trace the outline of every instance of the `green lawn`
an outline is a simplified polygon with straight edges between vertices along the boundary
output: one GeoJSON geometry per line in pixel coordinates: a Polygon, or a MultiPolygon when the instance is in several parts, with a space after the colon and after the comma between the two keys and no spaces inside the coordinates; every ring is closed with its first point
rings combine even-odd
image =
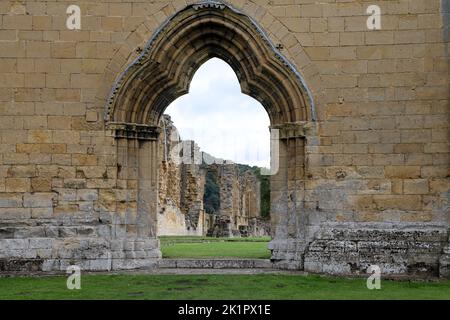
{"type": "Polygon", "coordinates": [[[217,238],[195,237],[161,237],[161,250],[164,258],[209,258],[214,257],[223,258],[227,257],[238,258],[245,258],[266,259],[270,258],[270,251],[266,248],[270,238],[217,238]]]}
{"type": "Polygon", "coordinates": [[[382,280],[382,290],[367,290],[365,279],[352,279],[325,277],[314,275],[305,276],[299,275],[124,275],[83,275],[81,282],[81,290],[67,290],[66,285],[66,277],[6,277],[0,278],[0,299],[445,299],[450,300],[450,281],[427,282],[392,281],[382,280]]]}

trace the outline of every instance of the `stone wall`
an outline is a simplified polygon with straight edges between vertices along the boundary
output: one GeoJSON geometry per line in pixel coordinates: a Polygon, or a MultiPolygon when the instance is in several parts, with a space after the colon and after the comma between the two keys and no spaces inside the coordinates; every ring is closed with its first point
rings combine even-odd
{"type": "Polygon", "coordinates": [[[213,227],[208,232],[210,235],[222,237],[243,236],[266,236],[270,235],[270,229],[268,221],[261,217],[261,201],[260,182],[258,178],[251,168],[246,168],[230,162],[221,164],[212,164],[209,169],[216,173],[219,186],[220,202],[220,208],[218,213],[214,214],[213,223],[213,227]]]}
{"type": "MultiPolygon", "coordinates": [[[[261,46],[280,53],[301,76],[313,103],[310,116],[283,129],[280,173],[272,179],[273,259],[288,267],[341,272],[363,271],[368,263],[392,264],[385,271],[407,273],[418,265],[427,265],[448,275],[449,196],[449,140],[448,5],[440,0],[321,1],[297,0],[271,1],[229,0],[242,19],[248,16],[261,27],[261,46]],[[382,30],[368,30],[366,9],[369,4],[379,5],[382,13],[382,30]],[[419,250],[429,250],[423,254],[415,254],[419,250]]],[[[134,126],[133,122],[118,124],[114,132],[105,125],[104,114],[109,115],[109,96],[119,77],[142,51],[151,37],[167,19],[187,6],[192,1],[70,1],[82,9],[81,31],[68,30],[66,24],[68,1],[8,1],[0,1],[0,268],[63,268],[68,263],[84,264],[87,269],[150,266],[159,258],[156,236],[157,172],[157,149],[152,141],[156,132],[151,128],[134,126]]],[[[248,92],[263,101],[272,117],[280,114],[293,118],[300,110],[275,109],[264,89],[250,90],[244,86],[248,92]]],[[[130,119],[140,114],[140,109],[128,112],[124,103],[116,114],[126,113],[130,119]]],[[[208,8],[203,5],[191,10],[228,10],[225,5],[208,8]]],[[[151,98],[151,92],[136,90],[143,99],[151,98]]],[[[268,61],[254,55],[261,68],[268,61]]],[[[162,73],[156,69],[150,75],[162,73]]]]}
{"type": "Polygon", "coordinates": [[[199,147],[192,141],[182,141],[177,129],[171,120],[170,116],[164,115],[159,124],[163,131],[159,139],[160,158],[158,199],[158,224],[157,235],[196,235],[201,236],[206,234],[204,218],[203,202],[205,171],[200,167],[201,159],[196,159],[200,153],[199,147]]]}

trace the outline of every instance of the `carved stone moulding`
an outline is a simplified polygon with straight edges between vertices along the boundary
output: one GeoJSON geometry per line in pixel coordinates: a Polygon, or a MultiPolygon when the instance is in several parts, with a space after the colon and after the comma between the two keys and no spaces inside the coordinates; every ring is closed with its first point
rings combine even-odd
{"type": "Polygon", "coordinates": [[[272,130],[279,130],[279,139],[284,139],[303,138],[317,135],[317,122],[307,121],[300,121],[298,122],[285,123],[280,125],[274,125],[269,128],[272,130]]]}
{"type": "Polygon", "coordinates": [[[141,124],[125,123],[108,123],[108,129],[112,130],[114,137],[117,138],[133,139],[140,140],[155,141],[157,140],[161,129],[157,126],[145,125],[141,124]]]}

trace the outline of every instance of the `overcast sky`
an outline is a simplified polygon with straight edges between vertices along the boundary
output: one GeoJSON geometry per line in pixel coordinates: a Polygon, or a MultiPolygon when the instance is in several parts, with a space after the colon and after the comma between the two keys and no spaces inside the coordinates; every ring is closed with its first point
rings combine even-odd
{"type": "Polygon", "coordinates": [[[196,73],[191,83],[189,93],[177,99],[166,109],[165,113],[170,115],[183,140],[195,140],[201,149],[215,157],[234,161],[234,162],[265,167],[269,167],[270,149],[269,117],[260,103],[254,99],[241,93],[238,80],[232,68],[222,60],[214,58],[202,65],[196,73]]]}

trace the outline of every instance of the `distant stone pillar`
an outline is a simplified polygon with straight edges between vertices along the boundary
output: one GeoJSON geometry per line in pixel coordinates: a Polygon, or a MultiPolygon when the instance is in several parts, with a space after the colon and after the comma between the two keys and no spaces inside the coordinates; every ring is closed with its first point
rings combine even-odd
{"type": "Polygon", "coordinates": [[[232,164],[222,164],[218,165],[215,165],[217,171],[217,175],[219,186],[219,191],[220,203],[219,214],[216,219],[217,231],[217,236],[233,236],[233,231],[235,228],[236,203],[239,199],[238,194],[236,194],[236,167],[232,164]]]}
{"type": "Polygon", "coordinates": [[[234,215],[234,198],[233,198],[235,179],[235,167],[230,164],[219,165],[219,172],[218,176],[219,180],[220,204],[220,215],[225,216],[232,218],[234,215]]]}

